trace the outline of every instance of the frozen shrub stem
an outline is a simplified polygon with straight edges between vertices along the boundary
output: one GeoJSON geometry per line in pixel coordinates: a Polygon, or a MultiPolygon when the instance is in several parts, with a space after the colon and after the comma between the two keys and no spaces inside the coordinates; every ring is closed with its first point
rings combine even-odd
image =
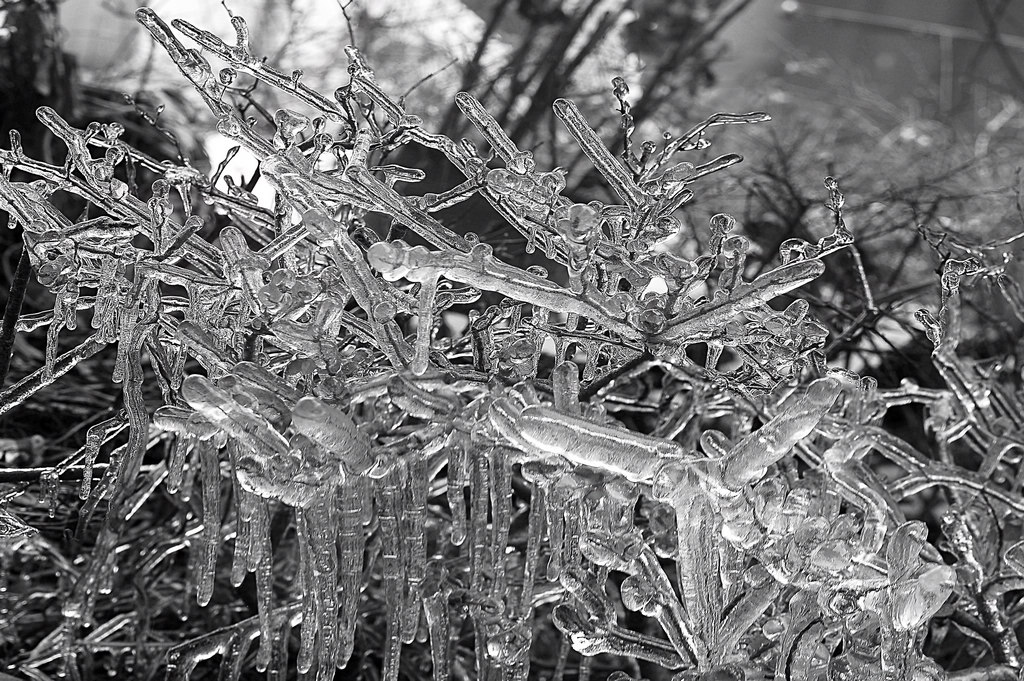
{"type": "MultiPolygon", "coordinates": [[[[1024,577],[1024,542],[983,561],[982,536],[1024,508],[1020,456],[1024,411],[1020,393],[995,385],[974,361],[957,356],[961,285],[985,269],[978,260],[948,260],[941,275],[941,309],[920,314],[944,388],[879,390],[874,379],[826,364],[826,329],[794,293],[823,274],[827,254],[850,250],[868,314],[878,312],[834,178],[825,179],[833,230],[816,243],[787,239],[775,267],[747,278],[748,241],[733,218],[719,214],[698,234],[675,216],[706,178],[740,161],[733,153],[696,165],[676,155],[706,149],[713,126],[765,122],[766,114],[715,114],[679,137],[634,154],[628,86],[615,79],[624,150],[614,155],[571,100],[555,100],[555,114],[606,183],[608,202],[569,199],[562,169],[541,170],[470,93],[454,99],[490,150],[435,134],[379,87],[363,55],[348,47],[350,82],[327,97],[251,53],[245,20],[232,15],[233,44],[180,20],[171,25],[204,50],[189,49],[152,9],[136,15],[210,107],[220,133],[253,154],[276,199],[269,208],[231,182],[227,192],[187,163],[156,162],[130,146],[113,123],[76,129],[47,108],[38,117],[69,151],[63,168],[26,158],[18,145],[0,153],[0,205],[24,231],[24,251],[37,279],[56,297],[52,315],[19,322],[21,332],[47,326],[45,365],[4,392],[2,412],[10,411],[103,347],[117,345],[113,380],[124,388],[124,412],[90,428],[85,449],[66,466],[83,466],[82,525],[106,502],[99,536],[66,592],[59,662],[68,674],[84,659],[84,627],[95,627],[96,596],[114,583],[127,521],[159,484],[191,510],[181,532],[189,553],[198,604],[208,608],[253,576],[256,612],[195,640],[178,641],[160,661],[172,678],[186,678],[206,659],[220,657],[222,679],[239,679],[256,644],[254,666],[274,680],[287,676],[290,629],[301,626],[294,668],[306,679],[353,678],[374,654],[386,681],[397,681],[409,650],[424,643],[434,679],[526,679],[537,674],[537,631],[552,622],[565,638],[554,674],[566,673],[570,648],[581,655],[580,676],[590,675],[596,655],[609,654],[675,679],[916,680],[947,675],[922,649],[933,619],[954,612],[987,628],[993,678],[1020,671],[1022,655],[1014,629],[1024,577]],[[444,210],[479,194],[548,266],[518,267],[477,236],[445,225],[444,210]],[[919,403],[937,448],[963,440],[981,463],[975,468],[916,449],[879,427],[887,409],[919,403]],[[406,144],[439,151],[466,178],[447,191],[421,196],[402,193],[426,172],[389,163],[388,154],[406,144]],[[241,75],[291,95],[303,111],[279,110],[271,131],[242,116],[231,95],[241,75]],[[955,501],[943,517],[944,553],[899,502],[939,486],[955,501]],[[91,307],[93,336],[61,354],[61,333],[91,307]],[[145,199],[119,178],[129,162],[157,175],[145,199]],[[152,366],[165,403],[150,414],[142,398],[144,362],[152,366]],[[703,241],[704,252],[691,260],[660,245],[674,234],[703,241]],[[79,196],[91,209],[72,221],[52,204],[56,192],[79,196]],[[142,463],[152,442],[167,442],[161,477],[142,463]],[[902,474],[887,482],[872,468],[880,458],[902,474]],[[370,613],[384,633],[365,651],[370,613]],[[103,447],[127,426],[128,442],[108,452],[103,447]],[[446,327],[449,312],[466,316],[462,332],[446,327]],[[390,231],[380,234],[370,213],[388,216],[390,231]],[[290,531],[271,530],[283,513],[292,518],[290,531]],[[205,54],[227,63],[216,72],[205,54]],[[12,169],[35,180],[11,181],[12,169]]],[[[0,530],[6,542],[32,542],[33,528],[3,509],[0,530]]],[[[54,499],[59,471],[40,474],[54,499]]]]}

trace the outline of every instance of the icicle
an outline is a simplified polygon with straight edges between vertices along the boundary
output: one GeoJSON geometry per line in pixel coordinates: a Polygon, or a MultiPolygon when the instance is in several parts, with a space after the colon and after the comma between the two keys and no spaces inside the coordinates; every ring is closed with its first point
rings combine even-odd
{"type": "Polygon", "coordinates": [[[195,478],[198,472],[197,461],[202,450],[207,447],[213,446],[211,442],[207,441],[196,441],[186,450],[187,454],[181,485],[178,494],[182,503],[190,503],[194,489],[195,478]]]}
{"type": "MultiPolygon", "coordinates": [[[[92,482],[93,466],[98,455],[102,443],[106,440],[116,431],[120,430],[124,425],[124,418],[117,416],[103,421],[90,427],[87,433],[85,444],[83,448],[83,471],[82,480],[79,491],[79,499],[84,500],[89,497],[92,482]]],[[[174,448],[178,446],[179,440],[176,438],[174,448]]],[[[168,467],[170,471],[174,470],[169,463],[168,467]]],[[[170,488],[170,478],[167,486],[170,488]]]]}
{"type": "Polygon", "coordinates": [[[407,572],[408,594],[404,608],[404,619],[402,625],[402,638],[405,643],[413,643],[419,625],[423,584],[427,562],[426,551],[425,521],[427,496],[430,483],[426,459],[422,452],[411,453],[412,459],[409,464],[409,481],[406,488],[403,536],[407,547],[407,572]]]}
{"type": "Polygon", "coordinates": [[[302,596],[302,623],[300,633],[300,645],[296,661],[296,667],[299,673],[304,675],[310,671],[314,662],[316,650],[317,628],[319,617],[316,589],[316,581],[314,577],[314,559],[312,553],[312,541],[306,509],[296,507],[295,511],[297,540],[299,552],[299,560],[300,592],[302,596]]]}
{"type": "Polygon", "coordinates": [[[56,512],[59,501],[59,491],[60,487],[58,470],[51,468],[42,473],[40,477],[41,497],[47,505],[48,517],[52,519],[56,516],[56,512]]]}
{"type": "Polygon", "coordinates": [[[62,295],[57,295],[54,306],[53,316],[53,320],[47,330],[44,360],[44,367],[43,376],[44,380],[52,380],[55,363],[57,359],[59,346],[59,334],[63,325],[59,320],[64,313],[64,299],[62,295]]]}
{"type": "Polygon", "coordinates": [[[451,514],[451,542],[458,547],[463,544],[467,537],[466,508],[464,492],[465,484],[466,450],[461,442],[451,440],[448,449],[447,498],[451,514]]]}
{"type": "Polygon", "coordinates": [[[490,499],[489,470],[487,453],[478,451],[471,454],[471,469],[470,494],[472,503],[470,517],[470,592],[477,596],[482,595],[485,577],[485,559],[491,539],[490,534],[487,530],[488,520],[488,507],[490,499]]]}
{"type": "Polygon", "coordinates": [[[486,644],[487,637],[483,610],[480,604],[487,592],[485,571],[491,564],[488,554],[488,547],[491,538],[487,526],[490,496],[487,454],[482,451],[473,451],[470,455],[470,493],[471,505],[469,531],[469,594],[472,601],[469,607],[469,614],[472,619],[475,637],[475,648],[478,674],[485,679],[491,668],[491,658],[487,655],[486,644]]]}
{"type": "Polygon", "coordinates": [[[582,513],[583,504],[580,495],[583,490],[575,489],[567,495],[563,515],[564,520],[563,541],[563,552],[562,561],[563,569],[572,569],[580,562],[580,556],[579,537],[585,532],[585,522],[582,513]]]}
{"type": "Polygon", "coordinates": [[[564,513],[565,503],[565,492],[556,485],[551,487],[547,496],[547,502],[545,506],[547,513],[546,523],[548,530],[550,553],[546,571],[546,577],[549,582],[558,582],[561,571],[564,553],[564,541],[565,519],[564,513]]]}
{"type": "Polygon", "coordinates": [[[580,681],[589,681],[591,676],[593,657],[585,655],[580,658],[577,680],[580,681]]]}
{"type": "Polygon", "coordinates": [[[563,413],[575,415],[580,414],[579,393],[579,367],[572,361],[563,361],[556,365],[552,372],[552,380],[554,403],[555,409],[563,413]]]}
{"type": "Polygon", "coordinates": [[[544,529],[544,519],[547,513],[545,498],[545,489],[536,478],[529,477],[525,470],[522,475],[531,481],[531,494],[528,527],[527,550],[524,564],[522,592],[519,601],[519,619],[525,623],[532,617],[533,607],[533,594],[538,570],[540,551],[544,529]]]}
{"type": "MultiPolygon", "coordinates": [[[[572,342],[569,335],[559,335],[555,338],[555,362],[560,363],[573,360],[568,355],[568,349],[572,342]]],[[[565,330],[570,334],[577,329],[579,322],[580,316],[573,312],[569,312],[566,317],[565,330]]]]}
{"type": "Polygon", "coordinates": [[[248,556],[247,567],[248,572],[256,572],[271,551],[270,534],[270,510],[268,501],[250,493],[242,491],[250,501],[246,504],[246,508],[251,506],[250,514],[245,518],[249,525],[249,532],[250,544],[247,551],[248,556]]]}
{"type": "Polygon", "coordinates": [[[340,554],[339,563],[340,589],[341,594],[339,624],[339,654],[336,666],[343,669],[352,655],[361,587],[365,541],[363,517],[364,510],[369,501],[366,486],[366,477],[347,476],[339,490],[340,554]]]}
{"type": "Polygon", "coordinates": [[[434,303],[437,291],[437,277],[428,277],[421,280],[421,287],[418,299],[418,322],[413,361],[410,368],[414,375],[423,375],[429,367],[429,357],[431,338],[433,330],[434,310],[434,303]]]}
{"type": "Polygon", "coordinates": [[[493,321],[493,316],[486,313],[482,314],[475,310],[471,310],[468,315],[469,321],[469,327],[468,331],[470,335],[474,369],[481,372],[490,372],[493,368],[492,358],[495,353],[494,349],[493,332],[491,328],[493,321]]]}
{"type": "Polygon", "coordinates": [[[270,269],[270,263],[268,259],[260,254],[250,251],[243,235],[237,227],[229,226],[221,231],[220,238],[224,256],[226,273],[231,281],[241,288],[245,302],[253,314],[258,315],[263,313],[259,301],[257,293],[263,285],[263,273],[270,269]]]}
{"type": "Polygon", "coordinates": [[[448,681],[451,656],[450,651],[450,641],[451,633],[449,604],[448,599],[451,589],[446,583],[447,573],[442,561],[434,559],[428,566],[423,591],[423,607],[429,635],[433,670],[433,681],[448,681]]]}
{"type": "Polygon", "coordinates": [[[97,298],[94,306],[91,324],[92,328],[98,330],[100,339],[109,343],[117,339],[117,327],[118,307],[121,302],[117,281],[120,277],[123,266],[118,259],[112,256],[103,258],[97,289],[97,298]]]}
{"type": "Polygon", "coordinates": [[[598,343],[591,341],[586,341],[581,344],[586,355],[586,359],[581,380],[587,383],[592,382],[597,375],[600,347],[598,343]]]}
{"type": "Polygon", "coordinates": [[[750,245],[748,239],[740,235],[733,235],[726,238],[723,244],[722,251],[724,262],[723,270],[719,278],[720,295],[724,297],[736,287],[742,280],[747,255],[750,245]]]}
{"type": "MultiPolygon", "coordinates": [[[[308,523],[311,541],[309,552],[312,562],[313,589],[317,603],[318,645],[318,658],[317,681],[333,680],[338,654],[338,604],[337,591],[338,563],[336,542],[338,527],[334,489],[330,488],[317,495],[317,499],[304,513],[308,523]]],[[[304,621],[303,628],[307,626],[304,621]]]]}
{"type": "Polygon", "coordinates": [[[399,663],[402,646],[402,631],[405,575],[402,547],[403,539],[401,535],[398,513],[401,501],[401,488],[406,482],[404,467],[400,460],[387,472],[378,489],[378,519],[381,541],[382,574],[387,613],[386,641],[384,645],[384,668],[382,676],[383,681],[398,681],[399,663]]]}
{"type": "Polygon", "coordinates": [[[682,601],[699,644],[696,654],[700,664],[706,663],[707,650],[716,651],[721,631],[721,617],[724,607],[719,550],[706,538],[721,535],[721,519],[716,513],[707,496],[701,492],[697,478],[691,471],[687,471],[672,484],[673,493],[672,504],[675,508],[678,545],[677,563],[682,601]]]}
{"type": "Polygon", "coordinates": [[[252,544],[251,531],[251,525],[246,507],[253,505],[250,500],[252,496],[239,486],[236,486],[234,492],[236,507],[236,528],[230,577],[232,585],[237,588],[241,586],[248,571],[250,545],[252,544]]]}
{"type": "Polygon", "coordinates": [[[290,631],[293,623],[286,619],[281,623],[270,623],[273,629],[272,640],[271,656],[268,660],[267,669],[267,681],[284,681],[289,678],[288,671],[289,671],[290,631]]]}
{"type": "MultiPolygon", "coordinates": [[[[263,538],[266,543],[265,550],[255,571],[258,616],[260,623],[260,639],[256,662],[257,671],[268,671],[276,651],[284,645],[280,640],[281,634],[281,626],[274,627],[272,619],[273,597],[273,581],[272,577],[273,563],[273,558],[271,554],[269,536],[263,538]]],[[[268,678],[272,678],[274,674],[268,673],[268,678]]],[[[287,659],[287,648],[283,656],[287,659]]]]}
{"type": "Polygon", "coordinates": [[[216,449],[209,447],[203,449],[200,456],[202,503],[202,532],[199,540],[201,557],[198,564],[197,600],[200,606],[207,606],[212,596],[216,574],[216,563],[220,542],[220,467],[216,449]]]}
{"type": "Polygon", "coordinates": [[[492,525],[491,547],[493,560],[491,594],[494,599],[500,602],[505,598],[507,586],[506,575],[506,551],[509,541],[509,532],[511,524],[511,504],[513,496],[511,463],[508,450],[498,447],[490,449],[489,461],[492,525]]]}
{"type": "MultiPolygon", "coordinates": [[[[169,493],[176,494],[181,490],[187,461],[191,446],[191,439],[183,436],[177,436],[173,441],[167,463],[168,475],[166,486],[169,493]]],[[[80,495],[88,496],[89,490],[83,478],[83,485],[80,495]]],[[[90,471],[90,482],[91,480],[91,469],[90,471]]]]}

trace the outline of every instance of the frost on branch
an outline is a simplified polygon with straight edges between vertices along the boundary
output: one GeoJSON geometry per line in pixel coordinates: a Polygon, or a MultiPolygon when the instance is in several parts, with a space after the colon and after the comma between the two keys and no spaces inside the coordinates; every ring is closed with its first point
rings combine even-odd
{"type": "MultiPolygon", "coordinates": [[[[990,594],[997,581],[1024,578],[1020,543],[982,566],[978,507],[987,503],[996,524],[1024,510],[1020,481],[1021,396],[992,383],[974,362],[957,356],[960,287],[983,266],[972,260],[946,262],[939,315],[921,312],[945,388],[880,390],[873,379],[828,366],[823,351],[827,331],[797,293],[825,271],[824,258],[853,244],[836,179],[824,181],[835,225],[819,242],[784,241],[776,265],[751,276],[748,241],[732,216],[718,215],[694,234],[676,215],[711,176],[741,160],[730,154],[699,164],[678,157],[707,148],[713,126],[767,121],[766,114],[715,114],[660,149],[614,153],[571,101],[557,99],[554,112],[608,188],[605,201],[569,198],[563,169],[540,169],[470,93],[458,93],[455,102],[488,146],[434,134],[378,86],[364,56],[348,47],[350,81],[326,97],[250,53],[245,20],[234,15],[234,44],[179,20],[172,27],[204,49],[191,48],[150,8],[136,14],[210,108],[221,134],[256,157],[274,203],[268,207],[232,182],[227,192],[195,168],[156,161],[123,142],[119,126],[94,124],[78,131],[45,107],[38,117],[69,150],[64,168],[27,158],[15,147],[0,154],[0,205],[20,228],[37,278],[54,296],[54,311],[32,328],[48,326],[44,366],[5,393],[7,412],[102,346],[115,344],[125,413],[90,429],[83,457],[90,471],[104,444],[127,423],[129,441],[112,450],[101,482],[83,487],[83,519],[107,503],[94,548],[68,589],[60,659],[66,669],[82,662],[86,625],[95,625],[96,593],[114,583],[127,524],[140,503],[141,465],[153,433],[169,443],[161,482],[188,512],[182,531],[199,604],[212,609],[253,577],[255,612],[197,639],[178,642],[162,660],[172,677],[185,678],[206,659],[219,658],[225,678],[239,678],[255,642],[254,667],[280,679],[293,663],[301,675],[323,679],[361,674],[373,654],[384,679],[398,680],[403,660],[418,655],[436,678],[535,678],[555,627],[564,641],[556,670],[576,651],[583,677],[600,654],[660,668],[673,678],[910,679],[943,673],[921,651],[931,620],[954,600],[990,626],[993,661],[1017,670],[1022,656],[1004,604],[990,594]],[[478,195],[547,266],[520,267],[504,252],[447,222],[444,211],[478,195]],[[972,470],[915,448],[879,427],[888,408],[921,403],[940,446],[965,438],[982,463],[972,470]],[[466,178],[443,193],[414,194],[426,171],[391,162],[407,144],[441,153],[466,178]],[[900,502],[936,486],[953,500],[943,522],[950,550],[940,553],[900,502]],[[281,110],[263,124],[245,117],[235,80],[244,77],[292,96],[298,110],[281,110]],[[61,351],[61,331],[75,329],[79,310],[92,310],[88,345],[61,351]],[[705,250],[691,260],[663,245],[677,233],[701,240],[705,250]],[[144,360],[165,402],[150,414],[141,396],[144,360]],[[52,205],[56,193],[78,196],[90,209],[73,221],[52,205]],[[153,175],[149,188],[123,182],[130,167],[153,175]],[[898,475],[887,482],[873,469],[881,459],[898,475]],[[299,644],[290,664],[288,640],[297,624],[299,644]]],[[[0,518],[3,544],[32,541],[33,528],[5,509],[0,518]]],[[[615,96],[628,117],[625,82],[615,79],[615,96]]],[[[61,470],[43,479],[53,497],[61,470]]]]}

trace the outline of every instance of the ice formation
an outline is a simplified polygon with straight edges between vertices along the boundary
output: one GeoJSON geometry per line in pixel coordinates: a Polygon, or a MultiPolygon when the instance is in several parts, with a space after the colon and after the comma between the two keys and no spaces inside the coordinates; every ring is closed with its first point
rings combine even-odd
{"type": "MultiPolygon", "coordinates": [[[[289,627],[300,626],[297,670],[325,680],[350,663],[365,616],[364,588],[373,581],[383,592],[382,678],[397,681],[404,647],[428,640],[434,678],[527,679],[537,618],[550,618],[565,637],[557,668],[564,671],[570,648],[583,655],[581,679],[599,652],[647,661],[686,679],[917,679],[940,673],[920,652],[919,633],[964,579],[924,539],[922,524],[907,521],[899,501],[937,485],[1020,513],[1020,485],[995,485],[990,475],[1021,441],[1021,396],[989,388],[985,375],[956,355],[959,286],[981,266],[973,260],[946,262],[939,315],[922,313],[947,390],[878,391],[873,382],[827,366],[821,351],[827,333],[798,298],[779,311],[768,305],[822,275],[824,256],[853,244],[836,180],[825,182],[836,224],[819,243],[786,241],[777,267],[747,280],[748,242],[729,215],[712,218],[705,252],[691,261],[651,247],[682,228],[673,215],[706,177],[740,160],[731,154],[697,166],[676,156],[706,146],[713,126],[765,121],[766,114],[716,114],[654,153],[614,155],[572,102],[557,99],[554,112],[599,174],[616,203],[576,203],[564,196],[565,174],[539,168],[530,152],[519,149],[472,94],[458,93],[456,103],[489,146],[487,154],[434,133],[378,87],[362,54],[348,47],[350,81],[330,98],[250,53],[245,20],[234,16],[234,44],[181,21],[172,26],[204,49],[189,49],[151,8],[136,15],[207,103],[222,134],[254,155],[278,199],[274,209],[255,204],[241,190],[224,192],[194,168],[159,163],[127,145],[114,125],[74,129],[48,108],[38,117],[69,149],[65,169],[25,157],[17,147],[0,153],[0,163],[38,178],[25,184],[0,175],[0,204],[22,228],[38,280],[56,294],[43,369],[5,393],[6,411],[104,345],[116,343],[126,411],[90,430],[83,459],[90,468],[113,432],[130,431],[96,487],[83,478],[84,515],[108,500],[99,538],[64,607],[69,640],[90,617],[97,591],[113,577],[118,539],[129,513],[151,425],[175,439],[166,465],[167,489],[182,496],[201,488],[188,542],[200,604],[215,598],[218,571],[229,571],[234,586],[255,575],[257,615],[173,648],[166,662],[173,678],[186,678],[202,660],[220,656],[225,678],[238,678],[249,646],[258,640],[257,667],[275,679],[286,673],[289,627]],[[490,245],[446,225],[440,213],[476,194],[549,261],[548,271],[508,264],[490,245]],[[978,471],[931,459],[877,427],[889,405],[923,403],[938,439],[971,438],[985,462],[978,471]],[[467,179],[443,194],[405,195],[394,186],[423,179],[418,169],[372,164],[405,143],[440,152],[467,179]],[[268,135],[231,104],[231,84],[241,73],[286,92],[316,117],[281,109],[268,135]],[[143,356],[157,368],[166,402],[149,418],[140,394],[143,356]],[[104,215],[72,222],[49,203],[55,191],[79,195],[104,215]],[[59,354],[60,333],[91,307],[94,333],[88,344],[59,354]],[[466,331],[455,339],[439,333],[444,312],[471,309],[466,331]],[[904,473],[887,488],[869,468],[867,454],[883,457],[904,473]],[[138,165],[160,176],[148,190],[124,183],[122,169],[138,165]],[[408,240],[386,238],[367,225],[367,213],[385,214],[408,240]],[[274,569],[283,551],[294,551],[291,588],[275,586],[274,569]],[[293,515],[294,538],[271,540],[271,520],[284,510],[293,515]],[[617,416],[654,409],[659,422],[642,433],[617,416]],[[198,212],[201,197],[232,223],[212,232],[198,212]],[[472,636],[470,661],[452,652],[460,632],[472,636]],[[652,620],[643,632],[626,625],[626,610],[652,620]],[[704,367],[685,354],[699,343],[708,348],[704,367]],[[665,283],[665,294],[642,294],[655,279],[665,283]],[[217,73],[206,57],[227,63],[217,73]]],[[[957,559],[970,566],[975,539],[961,508],[946,519],[957,559]]],[[[1,543],[32,533],[20,519],[0,510],[1,543]]],[[[1020,644],[1002,621],[1002,662],[1020,667],[1020,644]]],[[[1006,614],[979,595],[980,615],[997,621],[1006,614]]],[[[1024,567],[1019,544],[1006,557],[1018,580],[1024,567]]],[[[64,663],[75,665],[76,647],[69,641],[64,663]]],[[[617,78],[615,94],[624,104],[628,89],[617,78]]],[[[998,575],[974,574],[975,586],[998,575]]]]}

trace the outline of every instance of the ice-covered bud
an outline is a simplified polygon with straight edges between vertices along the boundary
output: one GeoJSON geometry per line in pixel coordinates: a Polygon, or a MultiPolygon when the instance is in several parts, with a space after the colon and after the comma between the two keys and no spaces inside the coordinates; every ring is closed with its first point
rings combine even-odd
{"type": "Polygon", "coordinates": [[[779,247],[781,263],[784,265],[813,257],[816,255],[816,247],[802,239],[796,238],[785,240],[779,247]]]}
{"type": "Polygon", "coordinates": [[[593,239],[599,220],[599,216],[596,210],[589,205],[576,203],[571,205],[568,209],[565,217],[557,221],[557,226],[560,233],[566,238],[576,243],[583,244],[589,243],[593,239]]]}
{"type": "Polygon", "coordinates": [[[379,271],[386,280],[395,281],[404,277],[412,281],[422,281],[428,278],[436,277],[436,268],[429,266],[431,255],[428,250],[420,246],[411,248],[400,242],[391,243],[379,242],[370,246],[367,252],[367,258],[370,265],[379,271]]]}
{"type": "Polygon", "coordinates": [[[675,183],[684,181],[693,175],[694,169],[694,165],[688,162],[684,162],[671,167],[665,171],[661,179],[664,183],[675,183]]]}
{"type": "Polygon", "coordinates": [[[543,174],[538,177],[538,182],[542,189],[552,194],[557,194],[565,189],[566,183],[565,171],[559,167],[555,169],[543,174]]]}
{"type": "Polygon", "coordinates": [[[486,175],[486,183],[487,187],[497,194],[503,196],[511,195],[522,189],[523,182],[522,178],[505,169],[498,168],[489,171],[486,175]]]}
{"type": "Polygon", "coordinates": [[[507,167],[513,172],[521,175],[533,172],[535,165],[532,153],[528,151],[521,151],[514,154],[507,167]]]}
{"type": "Polygon", "coordinates": [[[284,109],[280,109],[275,113],[274,120],[277,130],[274,141],[276,147],[282,149],[292,144],[295,138],[308,128],[310,121],[309,117],[296,112],[284,109]]]}
{"type": "Polygon", "coordinates": [[[713,236],[723,237],[734,229],[736,225],[736,219],[730,215],[724,213],[720,213],[710,217],[709,224],[713,236]]]}

